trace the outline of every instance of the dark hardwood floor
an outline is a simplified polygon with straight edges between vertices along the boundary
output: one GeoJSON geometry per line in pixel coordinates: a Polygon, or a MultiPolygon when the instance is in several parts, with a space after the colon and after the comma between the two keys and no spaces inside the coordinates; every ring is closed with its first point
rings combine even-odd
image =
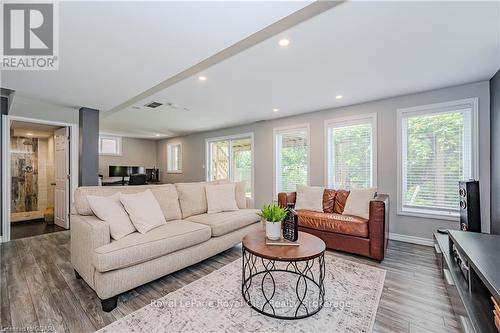
{"type": "Polygon", "coordinates": [[[59,226],[54,224],[50,224],[46,223],[44,219],[35,219],[37,220],[22,221],[11,223],[11,240],[20,239],[20,238],[29,237],[51,233],[60,231],[64,231],[65,229],[59,226]]]}
{"type": "MultiPolygon", "coordinates": [[[[92,332],[148,304],[153,300],[161,297],[239,258],[241,249],[237,246],[212,258],[133,290],[119,297],[118,307],[109,313],[102,312],[99,300],[93,291],[81,280],[76,280],[70,261],[70,240],[69,231],[65,231],[11,241],[0,246],[1,263],[0,278],[0,327],[7,331],[23,331],[19,328],[38,328],[38,332],[92,332]]],[[[386,258],[382,264],[358,257],[339,253],[334,254],[348,259],[384,268],[387,272],[384,289],[377,314],[374,332],[459,332],[457,322],[452,310],[434,255],[433,248],[391,241],[386,258]]]]}

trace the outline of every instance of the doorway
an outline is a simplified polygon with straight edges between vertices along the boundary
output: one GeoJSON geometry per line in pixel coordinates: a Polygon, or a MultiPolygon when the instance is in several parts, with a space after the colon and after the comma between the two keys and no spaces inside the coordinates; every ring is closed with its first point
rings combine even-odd
{"type": "Polygon", "coordinates": [[[72,140],[77,134],[77,125],[48,122],[9,116],[3,142],[4,158],[6,162],[3,168],[5,187],[3,191],[5,200],[2,215],[3,224],[2,228],[4,241],[66,230],[70,228],[70,208],[72,188],[75,184],[71,170],[76,170],[74,149],[78,144],[72,140]]]}

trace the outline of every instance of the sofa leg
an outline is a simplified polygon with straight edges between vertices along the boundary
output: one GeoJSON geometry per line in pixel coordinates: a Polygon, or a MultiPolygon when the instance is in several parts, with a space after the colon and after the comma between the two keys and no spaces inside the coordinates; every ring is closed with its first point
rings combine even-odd
{"type": "Polygon", "coordinates": [[[82,279],[81,275],[76,271],[76,268],[74,271],[76,279],[82,279]]]}
{"type": "Polygon", "coordinates": [[[107,299],[101,299],[102,310],[105,312],[109,312],[113,310],[117,305],[118,295],[107,299]]]}

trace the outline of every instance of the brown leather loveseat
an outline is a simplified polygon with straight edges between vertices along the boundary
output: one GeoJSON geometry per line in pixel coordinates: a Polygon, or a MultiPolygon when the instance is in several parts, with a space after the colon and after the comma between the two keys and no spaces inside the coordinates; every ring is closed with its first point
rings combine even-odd
{"type": "MultiPolygon", "coordinates": [[[[342,215],[349,191],[325,189],[323,197],[323,213],[304,210],[298,210],[299,222],[299,230],[313,234],[325,241],[327,248],[362,255],[380,261],[384,259],[385,250],[387,245],[389,225],[388,215],[389,209],[389,199],[388,195],[378,194],[370,203],[368,220],[360,217],[346,215],[342,215]]],[[[278,202],[280,206],[285,207],[291,203],[295,204],[296,196],[296,192],[286,193],[283,192],[278,194],[278,202]]]]}

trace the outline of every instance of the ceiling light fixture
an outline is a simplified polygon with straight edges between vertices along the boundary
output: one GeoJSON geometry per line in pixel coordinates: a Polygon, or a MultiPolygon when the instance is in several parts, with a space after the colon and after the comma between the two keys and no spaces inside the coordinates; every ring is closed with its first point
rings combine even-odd
{"type": "Polygon", "coordinates": [[[286,47],[290,44],[290,40],[289,40],[285,38],[280,40],[279,41],[279,45],[282,47],[286,47]]]}
{"type": "Polygon", "coordinates": [[[26,133],[27,136],[33,136],[33,133],[26,133]]]}
{"type": "Polygon", "coordinates": [[[273,112],[277,112],[280,110],[277,108],[273,108],[273,112]]]}
{"type": "Polygon", "coordinates": [[[157,132],[156,137],[159,137],[161,135],[158,133],[157,132]]]}
{"type": "Polygon", "coordinates": [[[207,79],[207,77],[205,76],[200,76],[197,78],[201,81],[206,81],[207,79]]]}
{"type": "Polygon", "coordinates": [[[335,98],[338,100],[343,98],[343,96],[341,95],[337,95],[335,98]]]}

